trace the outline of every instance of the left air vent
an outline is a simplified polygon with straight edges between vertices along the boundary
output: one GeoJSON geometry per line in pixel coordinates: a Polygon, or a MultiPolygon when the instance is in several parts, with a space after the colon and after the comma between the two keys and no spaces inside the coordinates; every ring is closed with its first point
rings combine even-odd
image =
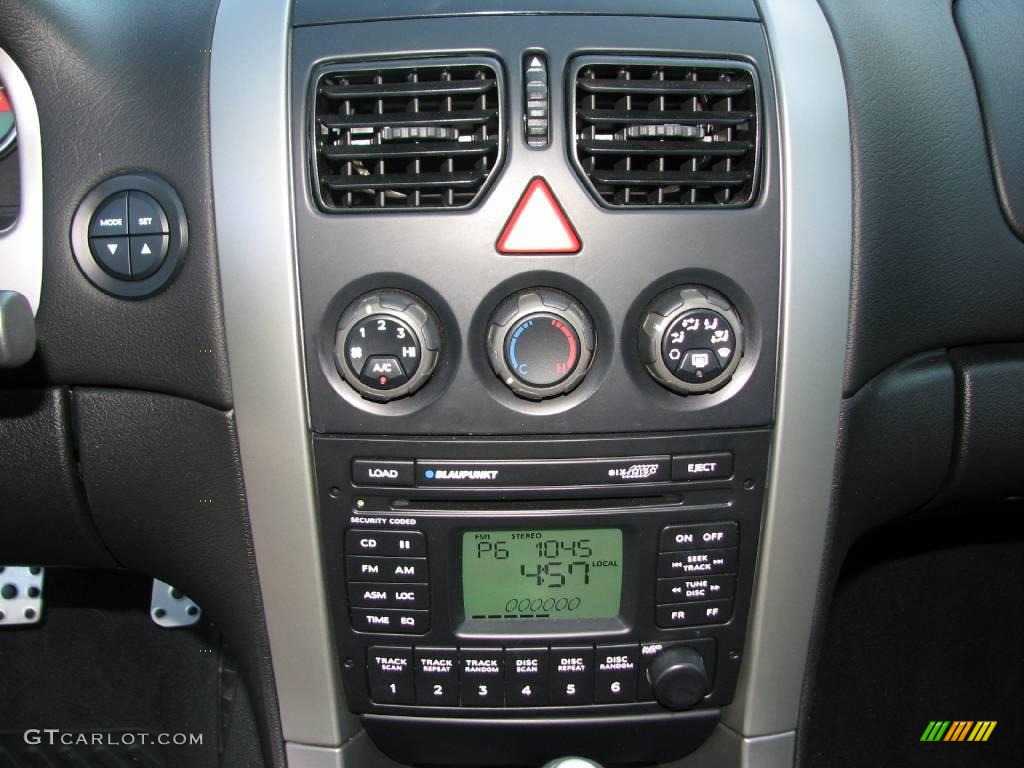
{"type": "Polygon", "coordinates": [[[321,207],[330,212],[361,212],[384,210],[466,209],[477,202],[503,160],[502,83],[498,63],[489,60],[463,59],[381,63],[376,66],[334,66],[320,73],[315,85],[313,127],[315,186],[321,207]]]}

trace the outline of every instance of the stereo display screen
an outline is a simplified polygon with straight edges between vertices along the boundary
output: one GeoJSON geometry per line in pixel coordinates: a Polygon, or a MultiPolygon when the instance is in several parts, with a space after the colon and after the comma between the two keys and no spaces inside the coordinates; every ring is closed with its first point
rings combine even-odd
{"type": "Polygon", "coordinates": [[[622,581],[622,533],[621,529],[529,529],[468,531],[463,533],[462,554],[462,581],[465,618],[475,620],[514,619],[600,619],[616,617],[619,613],[622,581]]]}

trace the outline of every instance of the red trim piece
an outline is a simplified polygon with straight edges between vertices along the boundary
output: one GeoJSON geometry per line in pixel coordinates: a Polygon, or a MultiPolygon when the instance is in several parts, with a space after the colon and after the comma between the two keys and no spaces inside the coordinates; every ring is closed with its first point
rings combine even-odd
{"type": "Polygon", "coordinates": [[[576,254],[582,249],[582,243],[575,229],[544,177],[537,176],[530,181],[505,225],[496,243],[496,250],[502,254],[544,254],[553,253],[576,254]],[[566,235],[570,242],[568,246],[560,246],[545,248],[522,250],[513,250],[508,247],[507,243],[528,203],[538,191],[543,194],[549,205],[555,212],[558,217],[566,235]]]}
{"type": "Polygon", "coordinates": [[[14,111],[7,96],[6,91],[3,87],[0,87],[0,113],[5,113],[14,111]]]}

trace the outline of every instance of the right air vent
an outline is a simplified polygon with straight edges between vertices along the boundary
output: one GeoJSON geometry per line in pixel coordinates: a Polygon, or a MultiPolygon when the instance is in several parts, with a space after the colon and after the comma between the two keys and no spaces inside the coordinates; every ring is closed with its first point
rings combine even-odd
{"type": "Polygon", "coordinates": [[[757,190],[759,147],[758,99],[754,69],[740,62],[629,57],[611,58],[588,57],[577,60],[574,70],[574,164],[596,197],[608,207],[740,207],[753,203],[757,190]]]}

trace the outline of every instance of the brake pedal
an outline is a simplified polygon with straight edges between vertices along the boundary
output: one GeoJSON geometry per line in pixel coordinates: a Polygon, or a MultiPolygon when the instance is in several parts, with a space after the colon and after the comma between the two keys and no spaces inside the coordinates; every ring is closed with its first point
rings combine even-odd
{"type": "Polygon", "coordinates": [[[197,623],[201,617],[202,612],[198,605],[186,596],[179,590],[164,582],[154,579],[151,596],[150,616],[157,625],[166,628],[175,628],[191,626],[197,623]]]}
{"type": "Polygon", "coordinates": [[[37,566],[0,566],[0,626],[20,626],[36,624],[40,621],[43,609],[43,584],[45,569],[37,566]]]}

